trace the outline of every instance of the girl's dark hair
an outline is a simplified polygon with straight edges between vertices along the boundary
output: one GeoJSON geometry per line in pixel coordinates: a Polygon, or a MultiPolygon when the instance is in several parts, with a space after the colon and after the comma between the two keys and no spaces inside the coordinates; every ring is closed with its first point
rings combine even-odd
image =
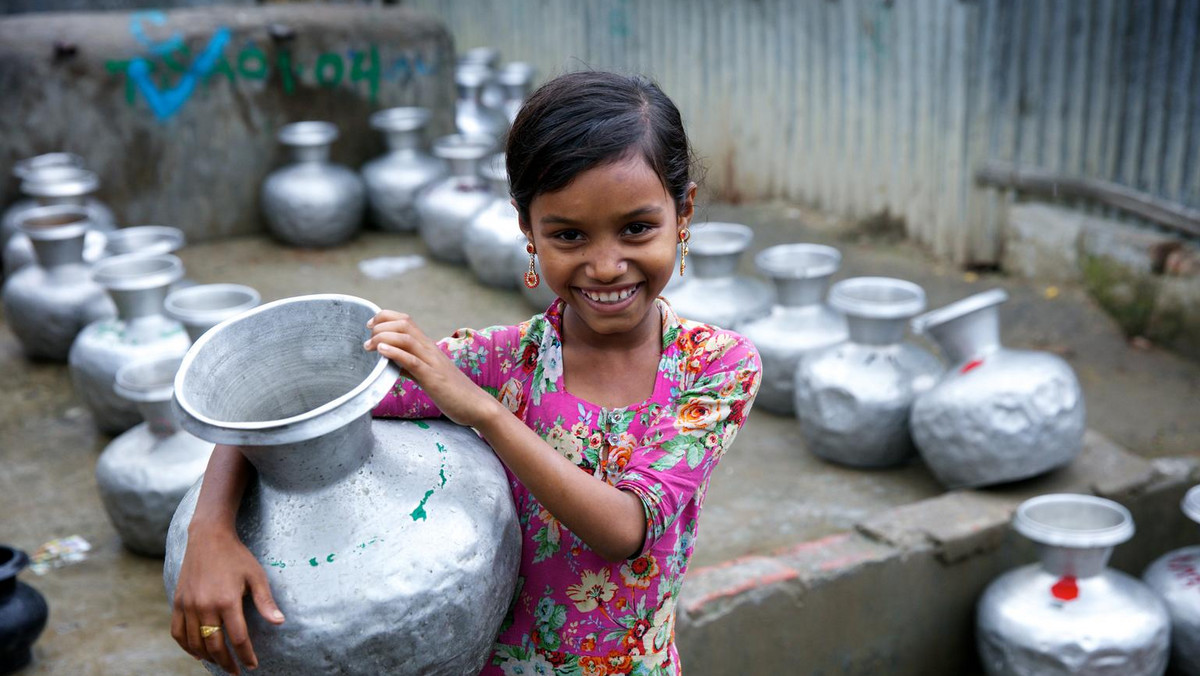
{"type": "Polygon", "coordinates": [[[556,191],[565,187],[586,170],[627,157],[632,153],[640,154],[657,175],[679,211],[684,206],[690,181],[692,154],[678,109],[654,82],[642,76],[627,76],[608,72],[584,71],[562,75],[542,85],[524,103],[512,126],[507,139],[506,158],[511,194],[524,221],[528,223],[530,203],[537,195],[556,191]]]}

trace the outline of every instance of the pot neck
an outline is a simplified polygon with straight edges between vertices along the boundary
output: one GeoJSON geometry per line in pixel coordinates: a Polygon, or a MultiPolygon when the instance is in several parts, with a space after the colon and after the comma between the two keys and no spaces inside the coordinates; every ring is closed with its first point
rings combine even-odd
{"type": "Polygon", "coordinates": [[[76,196],[59,196],[49,197],[45,196],[39,197],[35,197],[34,201],[40,206],[74,205],[79,206],[85,206],[88,198],[88,195],[78,195],[76,196]]]}
{"type": "Polygon", "coordinates": [[[735,276],[742,252],[741,250],[730,253],[712,254],[700,254],[693,249],[690,253],[695,273],[697,278],[706,279],[731,278],[735,276]]]}
{"type": "Polygon", "coordinates": [[[861,344],[882,346],[900,343],[904,339],[907,318],[885,319],[847,315],[846,318],[849,341],[861,344]]]}
{"type": "Polygon", "coordinates": [[[28,557],[23,551],[9,547],[0,547],[0,555],[4,560],[0,564],[0,599],[10,596],[16,591],[18,573],[28,565],[28,557]]]}
{"type": "Polygon", "coordinates": [[[459,103],[471,103],[479,106],[483,106],[482,96],[484,88],[482,84],[477,85],[473,84],[469,85],[458,83],[457,88],[458,99],[459,103]]]}
{"type": "Polygon", "coordinates": [[[461,179],[466,178],[482,180],[479,176],[480,158],[454,158],[447,160],[451,170],[451,175],[456,178],[461,179]]]}
{"type": "Polygon", "coordinates": [[[31,239],[36,259],[41,267],[47,270],[64,266],[84,263],[83,257],[86,233],[81,232],[76,236],[55,240],[45,240],[31,239]]]}
{"type": "Polygon", "coordinates": [[[328,162],[331,148],[331,144],[318,144],[314,145],[305,145],[291,146],[290,149],[291,158],[294,163],[323,163],[328,162]]]}
{"type": "Polygon", "coordinates": [[[1000,349],[999,313],[997,306],[990,306],[934,326],[927,327],[926,331],[937,343],[951,362],[955,363],[967,361],[985,356],[1000,349]]]}
{"type": "Polygon", "coordinates": [[[170,437],[180,431],[175,422],[171,401],[168,399],[163,401],[137,402],[136,407],[148,426],[150,432],[156,437],[161,439],[170,437]]]}
{"type": "Polygon", "coordinates": [[[371,417],[368,413],[327,434],[300,442],[268,446],[242,446],[242,453],[256,469],[263,484],[282,492],[295,493],[311,492],[333,484],[357,470],[369,457],[373,449],[373,440],[371,434],[371,417]]]}
{"type": "Polygon", "coordinates": [[[777,276],[771,277],[776,289],[777,305],[790,308],[806,307],[820,304],[825,295],[831,275],[800,278],[777,276]]]}
{"type": "Polygon", "coordinates": [[[1038,553],[1043,569],[1055,577],[1071,576],[1079,579],[1097,576],[1106,569],[1113,547],[1078,548],[1038,544],[1038,553]]]}
{"type": "Polygon", "coordinates": [[[123,290],[107,289],[117,309],[118,317],[125,321],[131,321],[147,317],[162,315],[165,299],[169,289],[169,285],[165,284],[160,286],[145,289],[129,290],[123,290]]]}
{"type": "Polygon", "coordinates": [[[422,149],[423,143],[423,133],[421,129],[412,129],[414,130],[394,131],[386,132],[386,142],[388,147],[391,152],[397,152],[407,154],[412,154],[422,149]]]}

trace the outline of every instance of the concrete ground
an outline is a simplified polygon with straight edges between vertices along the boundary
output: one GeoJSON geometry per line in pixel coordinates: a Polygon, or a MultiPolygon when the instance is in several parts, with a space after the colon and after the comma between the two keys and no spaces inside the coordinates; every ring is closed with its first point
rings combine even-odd
{"type": "MultiPolygon", "coordinates": [[[[38,576],[26,572],[21,578],[45,594],[52,610],[48,627],[37,645],[29,674],[96,674],[203,673],[190,657],[177,649],[168,634],[169,610],[161,584],[161,563],[124,552],[101,507],[93,476],[96,458],[109,440],[94,430],[88,413],[73,396],[65,365],[27,362],[7,326],[0,328],[0,459],[0,540],[31,552],[49,539],[79,533],[94,546],[88,560],[38,576]]],[[[1055,288],[996,275],[964,274],[903,243],[890,243],[876,232],[848,237],[852,227],[811,211],[770,204],[743,206],[719,205],[701,209],[700,219],[741,221],[755,228],[754,251],[778,242],[813,241],[837,244],[846,255],[840,277],[868,274],[903,277],[926,287],[931,308],[996,285],[1007,289],[1012,299],[1001,310],[1005,342],[1010,346],[1049,350],[1064,356],[1078,372],[1087,400],[1089,426],[1134,455],[1149,459],[1200,455],[1200,365],[1148,345],[1132,346],[1081,288],[1061,285],[1055,288]]],[[[693,565],[715,579],[740,561],[768,561],[760,556],[795,551],[809,542],[841,543],[849,531],[875,532],[868,525],[943,493],[920,462],[895,470],[858,472],[822,463],[805,452],[795,421],[757,410],[714,476],[693,565]]],[[[457,327],[517,322],[533,313],[518,294],[481,287],[465,269],[433,262],[392,280],[371,280],[358,271],[357,262],[368,257],[425,253],[419,238],[370,233],[343,247],[326,251],[291,250],[258,236],[197,245],[181,251],[190,278],[198,282],[238,282],[255,286],[266,300],[317,292],[347,292],[414,315],[430,335],[442,335],[457,327]]],[[[745,256],[742,268],[753,275],[752,255],[745,256]]]]}

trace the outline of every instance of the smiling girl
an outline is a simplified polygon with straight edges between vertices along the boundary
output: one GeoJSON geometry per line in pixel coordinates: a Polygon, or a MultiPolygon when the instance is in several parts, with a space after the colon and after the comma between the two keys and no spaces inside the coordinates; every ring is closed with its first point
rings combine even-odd
{"type": "MultiPolygon", "coordinates": [[[[518,325],[461,331],[435,344],[408,315],[384,309],[368,323],[373,335],[363,346],[393,360],[405,374],[375,410],[376,416],[416,418],[442,415],[476,429],[506,465],[523,532],[523,551],[516,593],[484,674],[679,674],[680,665],[674,642],[675,613],[710,475],[743,424],[759,385],[760,361],[751,343],[733,332],[680,319],[658,295],[674,272],[676,246],[682,250],[682,275],[697,186],[690,178],[691,154],[678,110],[656,85],[643,78],[583,71],[553,79],[530,97],[513,124],[506,147],[511,193],[530,252],[529,284],[548,284],[559,298],[544,312],[518,325]]],[[[222,626],[244,665],[257,664],[245,630],[241,600],[248,591],[267,620],[282,622],[260,565],[238,540],[233,526],[237,505],[252,470],[236,448],[219,446],[213,455],[193,520],[174,605],[172,635],[188,652],[237,673],[220,633],[200,637],[198,626],[222,626]]]]}

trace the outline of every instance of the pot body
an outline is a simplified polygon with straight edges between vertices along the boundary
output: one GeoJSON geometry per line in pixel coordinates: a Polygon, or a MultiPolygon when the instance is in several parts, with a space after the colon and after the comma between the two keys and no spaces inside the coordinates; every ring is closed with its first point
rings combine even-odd
{"type": "Polygon", "coordinates": [[[304,247],[319,247],[332,246],[348,240],[360,229],[365,203],[365,191],[362,182],[356,173],[345,167],[323,161],[302,161],[273,171],[263,184],[261,195],[263,211],[272,234],[286,244],[304,247]]]}
{"type": "Polygon", "coordinates": [[[168,527],[184,495],[203,475],[214,445],[181,430],[165,436],[152,432],[150,423],[140,423],[117,437],[103,451],[96,465],[96,479],[103,504],[124,545],[133,552],[147,556],[164,556],[168,527]]]}
{"type": "Polygon", "coordinates": [[[117,371],[123,366],[140,359],[182,357],[189,349],[191,341],[180,323],[160,314],[125,320],[120,318],[106,319],[91,323],[80,332],[69,352],[70,373],[75,393],[90,410],[99,429],[108,434],[119,434],[140,423],[141,417],[134,404],[118,396],[113,390],[117,371]]]}
{"type": "MultiPolygon", "coordinates": [[[[502,467],[488,446],[469,430],[439,420],[417,421],[370,421],[370,454],[361,468],[342,480],[306,493],[290,493],[259,484],[249,487],[239,510],[237,528],[243,541],[265,567],[274,596],[289,621],[277,627],[264,621],[250,603],[244,610],[262,675],[371,673],[475,674],[483,667],[513,591],[519,562],[520,536],[510,491],[502,467]]],[[[168,597],[172,599],[187,541],[187,529],[199,490],[199,483],[183,500],[171,528],[164,574],[168,597]]],[[[214,664],[204,663],[213,674],[223,673],[214,664]]]]}
{"type": "Polygon", "coordinates": [[[490,204],[494,197],[486,184],[481,178],[470,176],[453,176],[436,183],[418,195],[416,202],[420,233],[434,258],[451,263],[463,263],[467,261],[464,246],[466,230],[472,219],[490,204]]]}
{"type": "Polygon", "coordinates": [[[114,317],[117,310],[100,285],[93,281],[88,265],[80,262],[47,269],[35,265],[24,268],[12,276],[3,287],[3,302],[6,321],[20,342],[26,354],[32,358],[66,361],[73,343],[82,330],[89,324],[114,317]]]}
{"type": "Polygon", "coordinates": [[[27,565],[29,559],[23,551],[0,545],[0,674],[14,673],[28,665],[32,660],[32,646],[44,629],[49,611],[45,598],[35,589],[16,579],[17,573],[27,565]]]}
{"type": "Polygon", "coordinates": [[[389,152],[365,164],[361,171],[366,188],[372,221],[382,230],[390,232],[415,232],[418,228],[418,216],[415,206],[417,196],[421,190],[448,175],[449,169],[445,162],[420,150],[413,148],[389,152]]]}
{"type": "Polygon", "coordinates": [[[1032,477],[1070,463],[1080,453],[1085,426],[1085,408],[1082,390],[1072,369],[1061,358],[1048,353],[1000,348],[986,355],[953,365],[938,384],[915,399],[911,416],[912,435],[923,458],[938,479],[949,488],[977,487],[1032,477]]]}
{"type": "Polygon", "coordinates": [[[1143,574],[1143,581],[1164,600],[1171,620],[1171,662],[1174,668],[1188,676],[1200,675],[1200,590],[1200,546],[1193,546],[1172,551],[1154,561],[1143,574]]]}
{"type": "Polygon", "coordinates": [[[523,252],[527,240],[520,230],[518,215],[506,194],[492,199],[491,203],[473,217],[466,227],[463,244],[465,256],[470,267],[480,281],[489,286],[514,289],[519,281],[512,275],[514,250],[518,249],[523,252]]]}
{"type": "Polygon", "coordinates": [[[977,613],[977,645],[986,672],[992,676],[1046,676],[1076,674],[1103,676],[1150,676],[1163,674],[1167,665],[1170,624],[1164,605],[1147,587],[1128,575],[1109,569],[1090,577],[1074,579],[1051,574],[1040,564],[1033,564],[1008,572],[991,583],[980,600],[977,613]]]}
{"type": "Polygon", "coordinates": [[[740,329],[741,333],[755,344],[763,364],[763,377],[756,403],[767,410],[784,415],[795,414],[795,386],[796,372],[803,357],[824,348],[844,341],[847,337],[846,323],[843,316],[822,303],[798,307],[776,306],[767,317],[744,324],[740,329]]]}
{"type": "Polygon", "coordinates": [[[936,357],[916,345],[900,342],[884,345],[858,343],[851,340],[807,354],[795,372],[795,408],[802,434],[810,451],[827,460],[855,467],[884,467],[904,463],[916,454],[908,426],[911,405],[917,395],[932,387],[942,373],[942,365],[936,357]]]}
{"type": "Polygon", "coordinates": [[[774,300],[774,293],[770,286],[760,280],[749,277],[731,275],[720,277],[698,277],[685,281],[669,291],[667,297],[673,308],[680,317],[727,329],[738,329],[742,324],[770,315],[774,300]]]}

